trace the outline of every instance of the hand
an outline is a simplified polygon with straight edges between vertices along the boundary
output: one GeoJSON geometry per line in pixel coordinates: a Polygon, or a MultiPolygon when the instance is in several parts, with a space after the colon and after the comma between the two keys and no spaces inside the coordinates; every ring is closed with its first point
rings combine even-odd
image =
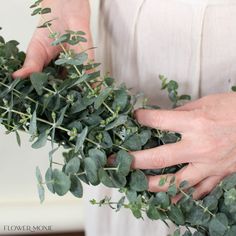
{"type": "MultiPolygon", "coordinates": [[[[92,39],[90,29],[90,14],[89,1],[85,0],[62,0],[58,1],[52,0],[43,0],[43,7],[50,7],[53,13],[44,15],[47,21],[54,18],[58,18],[52,22],[52,28],[57,32],[65,33],[63,32],[69,29],[74,31],[79,30],[83,30],[86,34],[87,42],[82,44],[83,48],[87,49],[92,47],[92,39]]],[[[50,45],[53,40],[48,37],[50,33],[47,28],[37,28],[34,33],[27,50],[26,58],[23,66],[24,67],[17,71],[13,75],[14,78],[21,77],[19,78],[24,78],[28,77],[32,73],[41,71],[45,65],[46,65],[61,52],[60,46],[52,46],[50,45]]],[[[93,59],[93,51],[89,49],[88,53],[89,59],[93,59]]],[[[81,50],[78,46],[68,47],[77,51],[81,50]]],[[[39,24],[40,26],[42,23],[42,19],[39,24]]]]}
{"type": "MultiPolygon", "coordinates": [[[[183,163],[189,163],[175,174],[177,184],[185,180],[196,189],[193,198],[198,199],[209,193],[224,177],[236,171],[236,93],[228,93],[226,94],[219,94],[207,96],[178,108],[173,110],[145,110],[143,109],[137,110],[135,114],[138,121],[143,125],[164,130],[174,131],[179,133],[183,136],[180,142],[173,144],[169,144],[146,150],[133,152],[134,157],[133,168],[144,169],[154,169],[167,167],[183,163]]],[[[160,188],[159,182],[163,175],[157,176],[149,176],[149,190],[153,192],[167,191],[169,183],[160,188]]],[[[168,175],[167,178],[172,175],[168,175]]]]}

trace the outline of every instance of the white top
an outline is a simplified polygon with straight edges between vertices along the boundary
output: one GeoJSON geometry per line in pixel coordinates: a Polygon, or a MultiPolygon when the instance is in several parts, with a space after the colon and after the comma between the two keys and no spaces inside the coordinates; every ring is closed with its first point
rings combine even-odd
{"type": "MultiPolygon", "coordinates": [[[[151,102],[159,104],[168,104],[168,99],[166,93],[160,91],[160,82],[158,78],[159,73],[179,82],[181,93],[191,94],[193,99],[213,93],[229,92],[232,86],[236,84],[236,0],[128,0],[106,0],[101,2],[101,44],[98,51],[105,54],[100,56],[105,71],[109,71],[118,81],[123,81],[135,91],[144,92],[151,102]]],[[[109,209],[89,206],[87,224],[87,236],[164,236],[171,232],[160,222],[152,222],[148,220],[136,220],[129,211],[123,210],[117,214],[109,209]]],[[[116,190],[92,187],[87,191],[89,199],[93,198],[102,199],[106,194],[111,195],[113,199],[117,199],[119,195],[116,190]]]]}

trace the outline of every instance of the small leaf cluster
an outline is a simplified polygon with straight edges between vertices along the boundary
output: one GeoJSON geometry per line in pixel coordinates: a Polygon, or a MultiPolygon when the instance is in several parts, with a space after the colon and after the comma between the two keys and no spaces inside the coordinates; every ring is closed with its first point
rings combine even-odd
{"type": "MultiPolygon", "coordinates": [[[[18,43],[12,40],[7,42],[0,36],[0,122],[6,129],[6,133],[15,133],[17,142],[21,145],[19,130],[28,133],[32,144],[32,148],[38,149],[50,142],[52,147],[49,153],[49,166],[43,175],[37,166],[36,171],[38,191],[41,202],[44,202],[45,187],[52,193],[61,196],[70,193],[80,199],[83,195],[83,184],[96,185],[102,184],[110,188],[116,188],[124,195],[117,203],[106,197],[99,201],[91,199],[91,203],[99,206],[106,205],[118,211],[122,208],[130,209],[136,218],[141,218],[145,215],[152,220],[161,220],[167,224],[169,219],[178,226],[184,225],[188,228],[183,236],[202,236],[206,235],[215,236],[231,236],[236,235],[236,174],[228,177],[223,181],[208,195],[197,201],[192,198],[194,189],[189,187],[186,181],[177,186],[174,178],[168,179],[161,179],[159,185],[170,184],[167,192],[152,193],[148,191],[147,175],[153,175],[175,173],[185,165],[180,165],[154,170],[135,170],[131,168],[132,158],[130,151],[141,150],[177,142],[182,138],[180,134],[140,126],[134,118],[133,112],[136,101],[136,96],[131,94],[124,84],[118,86],[109,75],[101,76],[99,69],[99,63],[89,62],[86,50],[82,50],[78,53],[65,49],[64,44],[76,45],[86,41],[85,33],[80,31],[67,31],[63,35],[52,31],[48,22],[43,25],[51,31],[49,37],[53,39],[52,45],[60,45],[63,50],[60,56],[49,64],[42,72],[31,74],[29,78],[24,80],[12,78],[11,74],[22,66],[26,55],[17,48],[18,43]],[[54,154],[60,147],[64,147],[63,162],[59,162],[54,154]],[[170,200],[178,194],[182,195],[181,200],[175,204],[170,200]],[[192,233],[191,227],[198,231],[192,233]],[[67,75],[61,72],[66,69],[67,75]],[[112,156],[112,161],[107,161],[112,156]]],[[[174,81],[169,81],[161,75],[162,88],[166,89],[174,106],[178,106],[181,101],[190,99],[189,95],[178,95],[178,84],[174,81]]],[[[43,1],[37,1],[32,7],[35,14],[43,15],[51,11],[42,9],[39,4],[43,1]]],[[[173,235],[177,236],[181,234],[178,228],[173,235]]]]}

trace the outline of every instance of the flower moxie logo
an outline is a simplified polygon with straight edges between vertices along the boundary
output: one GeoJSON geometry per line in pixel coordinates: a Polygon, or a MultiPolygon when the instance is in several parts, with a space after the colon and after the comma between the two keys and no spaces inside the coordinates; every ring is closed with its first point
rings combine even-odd
{"type": "Polygon", "coordinates": [[[52,231],[52,226],[50,225],[47,226],[43,225],[37,225],[33,226],[27,225],[4,225],[4,231],[15,232],[45,232],[52,231]]]}

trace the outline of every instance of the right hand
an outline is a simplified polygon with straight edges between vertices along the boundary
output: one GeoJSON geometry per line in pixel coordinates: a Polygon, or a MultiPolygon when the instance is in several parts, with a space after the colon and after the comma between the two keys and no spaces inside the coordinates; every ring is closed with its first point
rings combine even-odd
{"type": "MultiPolygon", "coordinates": [[[[87,42],[82,44],[83,48],[86,49],[92,47],[92,38],[90,30],[90,8],[88,0],[61,0],[57,1],[53,0],[43,0],[43,7],[51,7],[52,13],[44,15],[47,21],[53,18],[58,18],[52,22],[52,29],[56,32],[64,33],[65,30],[71,30],[75,31],[80,30],[84,31],[86,35],[87,42]]],[[[27,50],[26,57],[23,67],[17,71],[13,73],[13,78],[24,78],[28,77],[31,73],[36,72],[41,72],[44,66],[45,66],[62,51],[61,46],[51,46],[51,42],[54,41],[48,37],[50,33],[47,28],[37,28],[34,33],[27,50]]],[[[81,50],[78,45],[76,46],[70,46],[66,45],[67,49],[72,49],[78,52],[81,50]]],[[[92,49],[87,51],[89,58],[89,60],[94,58],[92,49]]],[[[40,24],[44,23],[41,20],[40,24]]]]}

